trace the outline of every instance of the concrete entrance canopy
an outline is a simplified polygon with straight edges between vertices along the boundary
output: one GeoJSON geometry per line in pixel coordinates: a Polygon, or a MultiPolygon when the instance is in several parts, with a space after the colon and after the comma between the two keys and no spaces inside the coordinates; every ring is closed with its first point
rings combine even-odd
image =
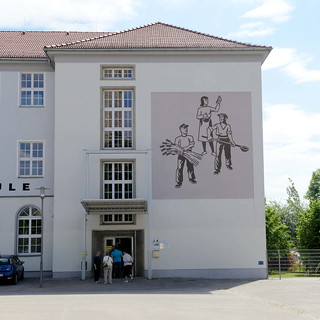
{"type": "Polygon", "coordinates": [[[147,214],[147,201],[143,199],[136,199],[116,200],[94,199],[85,199],[81,201],[81,203],[88,214],[105,214],[120,213],[143,214],[147,214]]]}

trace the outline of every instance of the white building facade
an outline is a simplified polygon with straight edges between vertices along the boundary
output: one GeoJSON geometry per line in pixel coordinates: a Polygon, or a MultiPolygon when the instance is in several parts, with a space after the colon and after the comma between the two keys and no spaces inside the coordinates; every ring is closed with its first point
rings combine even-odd
{"type": "Polygon", "coordinates": [[[0,120],[2,154],[0,201],[1,205],[0,242],[0,253],[17,253],[25,263],[26,274],[38,274],[41,248],[41,231],[43,227],[43,247],[44,271],[55,278],[70,277],[87,277],[91,275],[93,257],[97,250],[108,251],[113,244],[130,253],[135,259],[135,275],[149,277],[254,278],[267,278],[264,212],[261,66],[270,51],[270,47],[248,45],[218,38],[160,23],[117,33],[28,33],[2,32],[0,41],[7,46],[0,53],[0,107],[3,115],[0,120]],[[39,187],[47,187],[42,213],[39,187]]]}

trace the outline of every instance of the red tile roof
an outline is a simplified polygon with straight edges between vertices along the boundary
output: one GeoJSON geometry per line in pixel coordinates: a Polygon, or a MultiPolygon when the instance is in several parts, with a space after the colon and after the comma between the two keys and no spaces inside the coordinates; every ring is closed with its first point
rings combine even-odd
{"type": "Polygon", "coordinates": [[[67,43],[83,39],[87,39],[101,36],[107,34],[104,32],[64,32],[60,31],[56,32],[48,31],[28,31],[24,32],[18,31],[0,31],[0,58],[47,58],[45,53],[43,49],[45,45],[56,43],[67,43]]]}
{"type": "Polygon", "coordinates": [[[158,22],[156,23],[124,31],[111,33],[95,32],[53,32],[47,31],[39,32],[35,31],[27,32],[5,31],[0,32],[0,58],[46,58],[44,50],[61,49],[65,50],[70,49],[156,49],[231,49],[271,49],[271,47],[253,45],[224,39],[158,22]]]}

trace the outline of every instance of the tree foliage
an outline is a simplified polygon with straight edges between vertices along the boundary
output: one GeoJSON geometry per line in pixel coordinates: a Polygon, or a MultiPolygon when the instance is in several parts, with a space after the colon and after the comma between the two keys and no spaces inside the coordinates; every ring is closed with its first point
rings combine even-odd
{"type": "Polygon", "coordinates": [[[289,250],[293,246],[293,242],[288,227],[282,223],[281,218],[281,213],[276,210],[273,206],[266,205],[266,233],[267,249],[269,250],[284,249],[289,250]]]}
{"type": "Polygon", "coordinates": [[[311,201],[310,208],[299,215],[299,222],[297,227],[298,239],[299,249],[320,249],[320,199],[311,201]]]}
{"type": "Polygon", "coordinates": [[[320,169],[318,169],[312,173],[312,178],[311,178],[309,186],[307,192],[305,196],[309,201],[314,201],[318,199],[320,199],[320,169]]]}

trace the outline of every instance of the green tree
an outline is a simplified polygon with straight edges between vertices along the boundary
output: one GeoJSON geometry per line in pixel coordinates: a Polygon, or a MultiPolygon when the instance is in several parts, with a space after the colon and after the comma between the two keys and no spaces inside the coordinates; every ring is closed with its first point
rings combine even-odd
{"type": "Polygon", "coordinates": [[[270,205],[266,205],[266,211],[265,209],[266,219],[266,233],[267,249],[270,250],[284,249],[289,250],[293,245],[293,241],[287,226],[281,222],[281,214],[279,211],[277,212],[276,208],[270,205]]]}
{"type": "Polygon", "coordinates": [[[286,225],[287,225],[291,236],[296,246],[298,244],[297,233],[297,227],[299,219],[299,215],[305,211],[306,209],[305,205],[301,202],[299,194],[295,186],[293,181],[289,178],[289,182],[290,184],[286,189],[288,196],[287,201],[286,199],[286,204],[287,205],[282,208],[282,222],[286,225]]]}
{"type": "Polygon", "coordinates": [[[299,215],[299,222],[297,227],[298,237],[298,244],[300,249],[320,249],[320,199],[311,201],[310,208],[299,215]]]}
{"type": "Polygon", "coordinates": [[[305,196],[309,201],[314,201],[318,199],[320,199],[320,169],[318,169],[312,173],[312,178],[311,178],[309,186],[307,192],[305,196]]]}

